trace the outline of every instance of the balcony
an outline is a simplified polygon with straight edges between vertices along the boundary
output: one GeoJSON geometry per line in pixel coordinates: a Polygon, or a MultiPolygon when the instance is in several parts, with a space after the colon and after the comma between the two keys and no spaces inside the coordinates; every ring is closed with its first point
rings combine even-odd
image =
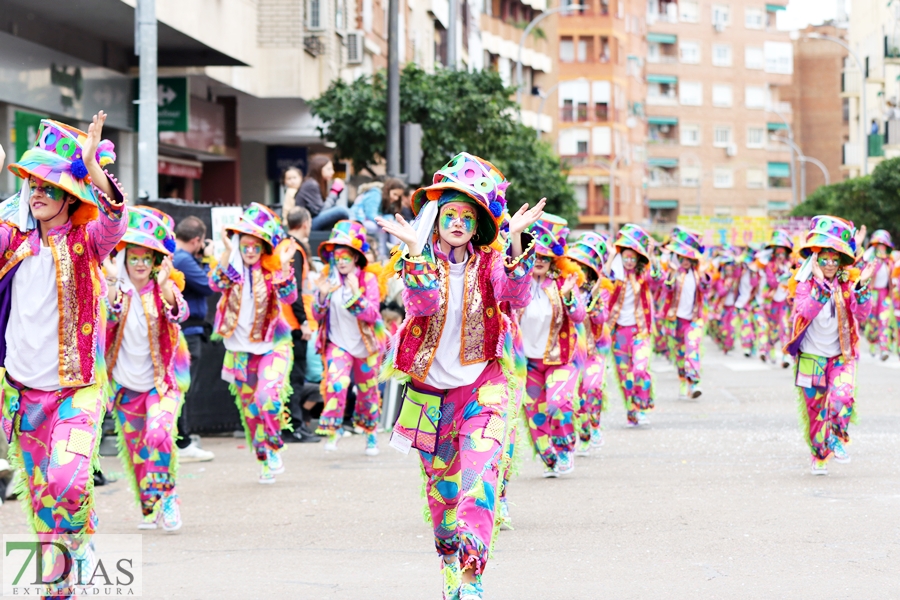
{"type": "Polygon", "coordinates": [[[900,35],[886,35],[884,38],[884,51],[885,63],[890,64],[900,64],[900,35]]]}
{"type": "Polygon", "coordinates": [[[889,120],[885,122],[885,139],[884,144],[891,146],[900,145],[900,120],[889,120]]]}
{"type": "Polygon", "coordinates": [[[858,96],[860,93],[860,89],[861,77],[859,71],[853,70],[845,70],[842,72],[841,85],[841,92],[842,96],[858,96]]]}
{"type": "Polygon", "coordinates": [[[880,134],[870,134],[868,137],[868,157],[884,157],[884,151],[883,147],[884,143],[884,136],[880,134]]]}
{"type": "Polygon", "coordinates": [[[560,122],[567,123],[602,122],[615,121],[615,110],[607,104],[596,103],[592,111],[587,105],[582,103],[577,106],[564,106],[560,108],[559,117],[560,122]]]}
{"type": "Polygon", "coordinates": [[[785,114],[790,114],[792,111],[792,106],[790,102],[771,102],[766,105],[766,111],[769,112],[785,114]]]}
{"type": "Polygon", "coordinates": [[[677,95],[673,92],[664,95],[652,96],[647,96],[647,105],[656,106],[678,106],[678,100],[677,95]]]}
{"type": "Polygon", "coordinates": [[[849,167],[858,167],[862,164],[860,148],[858,144],[844,143],[842,151],[842,165],[849,167]]]}
{"type": "Polygon", "coordinates": [[[570,155],[566,155],[560,156],[561,160],[569,167],[577,167],[587,165],[590,161],[590,153],[580,153],[578,154],[570,155]]]}

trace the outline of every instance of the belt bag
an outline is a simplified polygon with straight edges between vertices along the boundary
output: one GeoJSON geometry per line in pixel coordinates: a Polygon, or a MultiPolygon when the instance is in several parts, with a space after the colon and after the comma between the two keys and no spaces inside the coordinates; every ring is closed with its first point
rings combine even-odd
{"type": "Polygon", "coordinates": [[[408,384],[404,387],[403,400],[399,416],[392,433],[390,445],[403,453],[408,453],[411,447],[429,454],[435,453],[439,425],[441,417],[441,405],[445,394],[440,393],[418,390],[408,384]]]}

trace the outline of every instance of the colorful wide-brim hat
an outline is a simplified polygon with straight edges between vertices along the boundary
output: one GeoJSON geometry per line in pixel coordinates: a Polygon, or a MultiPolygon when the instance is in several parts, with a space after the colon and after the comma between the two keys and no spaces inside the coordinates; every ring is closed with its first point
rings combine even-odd
{"type": "Polygon", "coordinates": [[[892,249],[894,248],[891,236],[889,232],[883,229],[879,229],[872,233],[869,242],[869,246],[876,244],[882,244],[892,249]]]}
{"type": "Polygon", "coordinates": [[[799,251],[803,258],[808,257],[811,253],[826,249],[834,250],[843,256],[845,263],[852,263],[855,259],[856,245],[854,237],[856,230],[852,222],[836,217],[828,215],[820,215],[812,218],[806,239],[799,251]]]}
{"type": "MultiPolygon", "coordinates": [[[[80,130],[56,121],[44,119],[41,123],[35,145],[24,153],[19,161],[10,165],[9,170],[17,176],[23,179],[33,176],[60,188],[80,200],[95,205],[97,201],[91,186],[91,180],[83,159],[83,144],[87,138],[87,134],[80,130]]],[[[113,143],[104,139],[99,145],[96,154],[97,163],[102,167],[113,163],[116,157],[113,143]]]]}
{"type": "Polygon", "coordinates": [[[772,232],[771,238],[767,245],[770,248],[783,247],[791,251],[793,250],[794,244],[789,234],[785,230],[777,229],[772,232]]]}
{"type": "Polygon", "coordinates": [[[695,260],[700,260],[705,250],[700,233],[686,228],[681,227],[674,231],[667,246],[670,251],[679,256],[695,260]]]}
{"type": "Polygon", "coordinates": [[[564,256],[566,252],[567,238],[569,231],[566,220],[560,217],[545,212],[541,218],[531,226],[530,230],[535,242],[535,252],[540,255],[556,257],[564,256]]]}
{"type": "Polygon", "coordinates": [[[165,224],[168,228],[174,232],[176,224],[174,218],[162,211],[156,208],[144,205],[135,205],[133,209],[139,209],[154,215],[165,224]]]}
{"type": "Polygon", "coordinates": [[[367,241],[365,227],[359,222],[347,220],[341,220],[336,223],[333,228],[328,239],[324,242],[320,244],[318,251],[319,255],[326,264],[330,262],[334,252],[335,246],[342,246],[356,251],[363,258],[363,267],[368,263],[365,253],[369,250],[369,245],[367,241]]]}
{"type": "Polygon", "coordinates": [[[411,199],[411,207],[414,214],[418,215],[424,205],[429,201],[437,201],[439,207],[447,202],[468,200],[475,203],[484,213],[477,226],[477,244],[490,245],[496,238],[500,220],[506,207],[506,190],[509,185],[502,173],[488,161],[468,153],[463,152],[458,154],[433,175],[433,184],[416,190],[411,199]]]}
{"type": "Polygon", "coordinates": [[[226,227],[226,231],[239,234],[246,234],[254,236],[269,244],[274,249],[286,236],[280,218],[269,208],[261,204],[254,202],[247,207],[239,220],[234,224],[226,227]]]}
{"type": "Polygon", "coordinates": [[[149,210],[145,207],[133,207],[128,210],[128,227],[116,249],[120,251],[128,245],[134,245],[150,249],[170,257],[176,248],[174,231],[167,222],[160,218],[156,209],[149,210]]]}
{"type": "Polygon", "coordinates": [[[568,247],[567,256],[579,263],[593,269],[596,275],[599,275],[608,257],[609,251],[607,247],[607,238],[602,234],[595,232],[588,232],[583,234],[573,243],[568,247]]]}
{"type": "Polygon", "coordinates": [[[647,231],[635,224],[626,223],[619,231],[614,244],[618,251],[626,249],[631,249],[648,260],[650,259],[651,237],[647,231]]]}

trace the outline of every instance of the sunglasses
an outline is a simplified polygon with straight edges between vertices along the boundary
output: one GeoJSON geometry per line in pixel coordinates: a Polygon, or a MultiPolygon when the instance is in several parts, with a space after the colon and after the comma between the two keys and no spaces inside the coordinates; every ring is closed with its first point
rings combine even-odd
{"type": "Polygon", "coordinates": [[[840,263],[839,259],[822,258],[818,258],[818,264],[821,266],[838,266],[840,263]]]}
{"type": "Polygon", "coordinates": [[[262,252],[262,244],[240,244],[240,252],[243,254],[258,254],[262,252]]]}
{"type": "Polygon", "coordinates": [[[144,255],[130,255],[128,258],[128,265],[134,267],[140,265],[148,266],[152,266],[154,261],[154,257],[149,254],[144,255]]]}
{"type": "Polygon", "coordinates": [[[535,260],[536,262],[547,263],[549,263],[548,264],[552,262],[552,258],[547,256],[540,255],[536,255],[535,260]]]}
{"type": "Polygon", "coordinates": [[[635,257],[627,257],[623,256],[622,260],[623,262],[632,263],[637,262],[637,258],[635,257]]]}

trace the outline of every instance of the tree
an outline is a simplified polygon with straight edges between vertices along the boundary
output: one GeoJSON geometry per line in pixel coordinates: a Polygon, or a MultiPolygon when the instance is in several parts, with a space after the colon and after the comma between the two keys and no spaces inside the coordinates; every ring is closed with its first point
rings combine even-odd
{"type": "MultiPolygon", "coordinates": [[[[466,151],[491,161],[510,181],[507,197],[512,212],[524,203],[533,204],[543,196],[547,196],[547,210],[570,220],[578,218],[572,187],[567,183],[565,169],[548,144],[537,140],[533,130],[518,123],[515,117],[516,104],[511,98],[514,90],[504,86],[498,74],[491,71],[438,70],[432,75],[413,65],[408,65],[400,75],[401,122],[419,123],[423,130],[423,151],[422,168],[427,178],[459,151],[466,151]]],[[[386,147],[386,94],[384,73],[380,72],[371,77],[362,77],[351,83],[336,80],[320,98],[310,102],[313,114],[321,120],[319,131],[323,138],[334,143],[340,157],[351,160],[356,171],[369,170],[372,165],[384,159],[386,147]]]]}

